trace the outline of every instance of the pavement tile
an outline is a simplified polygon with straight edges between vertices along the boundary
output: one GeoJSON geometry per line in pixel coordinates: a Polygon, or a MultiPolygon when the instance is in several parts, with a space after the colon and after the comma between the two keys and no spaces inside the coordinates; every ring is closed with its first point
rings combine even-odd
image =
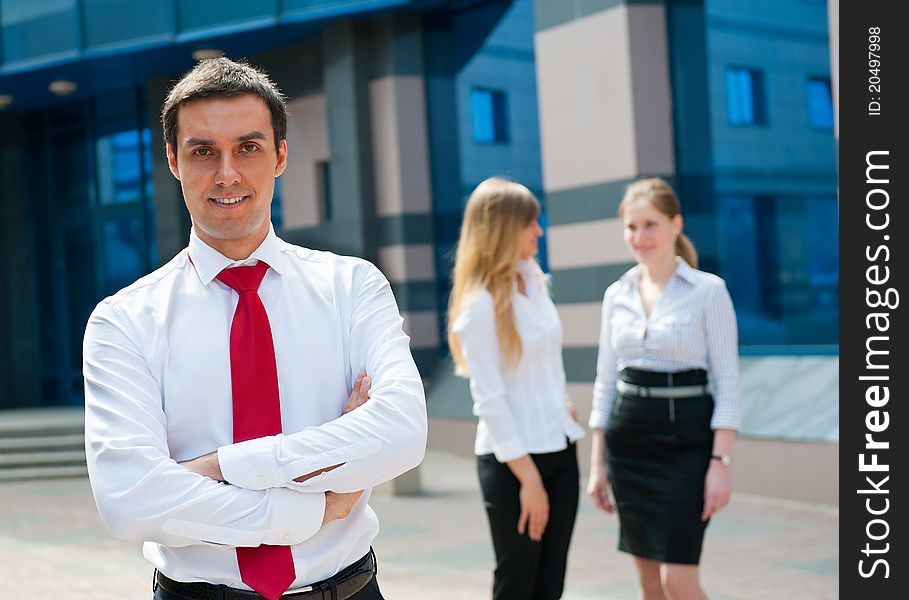
{"type": "MultiPolygon", "coordinates": [[[[86,478],[0,484],[0,597],[51,597],[72,600],[150,600],[151,566],[143,560],[140,545],[111,539],[99,520],[86,478]]],[[[379,561],[379,582],[388,600],[475,600],[489,597],[494,557],[472,459],[430,450],[421,470],[424,493],[416,496],[391,496],[388,485],[378,487],[370,501],[382,524],[375,546],[379,561]]],[[[833,508],[738,494],[728,508],[710,523],[702,563],[703,584],[711,600],[832,600],[838,595],[838,512],[833,508]]],[[[636,580],[630,557],[616,551],[617,524],[615,518],[599,512],[583,497],[570,553],[565,600],[636,600],[636,580]]]]}

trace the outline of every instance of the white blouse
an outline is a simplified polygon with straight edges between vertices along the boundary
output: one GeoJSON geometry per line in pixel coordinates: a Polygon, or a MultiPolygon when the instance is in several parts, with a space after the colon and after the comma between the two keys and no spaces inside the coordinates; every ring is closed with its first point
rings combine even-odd
{"type": "Polygon", "coordinates": [[[739,429],[741,425],[737,327],[732,302],[723,280],[715,275],[694,269],[677,257],[677,268],[647,317],[638,289],[640,266],[633,267],[607,289],[604,296],[596,380],[593,392],[593,408],[589,421],[590,428],[605,428],[615,395],[618,372],[627,367],[662,372],[675,372],[697,368],[707,370],[715,392],[715,402],[711,428],[739,429]]]}
{"type": "Polygon", "coordinates": [[[498,461],[504,462],[529,454],[556,452],[567,448],[567,439],[574,441],[584,436],[584,430],[571,416],[567,406],[566,380],[562,360],[562,326],[556,309],[549,295],[547,281],[537,264],[532,261],[521,261],[519,271],[525,283],[526,297],[515,289],[513,304],[516,326],[522,342],[522,356],[517,366],[507,369],[502,365],[496,327],[492,295],[483,287],[465,299],[452,328],[461,343],[462,352],[470,373],[470,386],[474,414],[479,418],[474,451],[478,455],[493,453],[498,461]]]}

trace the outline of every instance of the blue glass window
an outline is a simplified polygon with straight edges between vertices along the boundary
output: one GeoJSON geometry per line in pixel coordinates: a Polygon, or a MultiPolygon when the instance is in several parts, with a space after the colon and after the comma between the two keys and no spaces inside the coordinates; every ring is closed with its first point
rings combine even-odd
{"type": "Polygon", "coordinates": [[[257,19],[273,19],[277,16],[278,0],[260,0],[256,2],[251,2],[247,0],[221,0],[216,4],[194,0],[178,0],[177,5],[178,21],[182,30],[187,31],[220,27],[225,25],[245,23],[257,19]]]}
{"type": "Polygon", "coordinates": [[[484,144],[507,143],[509,138],[507,124],[506,94],[502,91],[480,88],[473,88],[470,93],[471,114],[473,139],[475,143],[484,144]]]}
{"type": "Polygon", "coordinates": [[[47,56],[77,50],[77,4],[75,0],[48,0],[41,2],[30,0],[7,1],[2,2],[0,18],[2,49],[0,55],[5,62],[9,63],[41,58],[47,56]]]}
{"type": "Polygon", "coordinates": [[[738,126],[751,125],[761,125],[767,123],[767,116],[763,75],[760,71],[734,67],[728,67],[725,74],[727,109],[727,118],[730,125],[738,126]]]}
{"type": "Polygon", "coordinates": [[[82,0],[82,24],[85,47],[100,47],[120,43],[130,43],[144,38],[171,36],[170,24],[173,19],[173,2],[150,2],[146,0],[82,0]]]}
{"type": "Polygon", "coordinates": [[[279,177],[275,179],[273,197],[271,205],[271,221],[276,231],[280,231],[283,226],[283,215],[282,192],[282,179],[279,177]]]}
{"type": "Polygon", "coordinates": [[[834,123],[834,119],[831,90],[829,79],[821,78],[808,78],[806,90],[810,124],[813,128],[828,130],[833,129],[834,123]]]}
{"type": "Polygon", "coordinates": [[[745,347],[823,346],[835,347],[838,335],[838,225],[836,196],[724,196],[719,201],[719,274],[725,279],[737,312],[741,345],[745,347]]]}
{"type": "Polygon", "coordinates": [[[110,294],[130,284],[141,276],[147,267],[143,257],[143,251],[144,237],[142,233],[142,224],[139,217],[130,217],[121,219],[112,220],[104,222],[101,238],[104,255],[104,292],[110,294]]]}

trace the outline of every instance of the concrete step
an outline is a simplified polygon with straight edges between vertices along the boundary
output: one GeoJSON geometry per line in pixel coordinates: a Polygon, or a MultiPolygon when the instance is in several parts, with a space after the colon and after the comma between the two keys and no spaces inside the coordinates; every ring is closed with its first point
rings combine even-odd
{"type": "Polygon", "coordinates": [[[49,436],[81,433],[84,428],[84,410],[80,407],[17,409],[0,411],[0,438],[32,436],[49,436]]]}
{"type": "Polygon", "coordinates": [[[83,477],[87,474],[84,450],[84,410],[80,407],[45,408],[23,409],[0,411],[0,482],[63,477],[83,477]]]}
{"type": "Polygon", "coordinates": [[[61,451],[39,452],[28,452],[6,453],[0,454],[0,469],[26,467],[85,465],[85,456],[84,451],[60,450],[61,451]]]}
{"type": "Polygon", "coordinates": [[[0,455],[10,452],[22,452],[58,450],[73,450],[84,449],[84,435],[80,433],[66,433],[59,435],[19,435],[0,438],[0,455]]]}
{"type": "Polygon", "coordinates": [[[67,477],[87,477],[87,469],[85,465],[50,466],[38,467],[34,466],[28,467],[4,468],[0,468],[0,483],[5,482],[40,479],[53,479],[67,477]]]}

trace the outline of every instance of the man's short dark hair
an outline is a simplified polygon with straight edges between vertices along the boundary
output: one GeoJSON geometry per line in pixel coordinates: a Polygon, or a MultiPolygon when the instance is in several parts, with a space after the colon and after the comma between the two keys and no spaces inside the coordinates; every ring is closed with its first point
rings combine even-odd
{"type": "Polygon", "coordinates": [[[251,66],[245,61],[235,61],[222,57],[202,60],[173,86],[164,103],[161,116],[165,141],[176,149],[176,143],[179,108],[186,103],[205,98],[228,98],[250,93],[259,96],[269,108],[274,135],[275,146],[277,152],[281,140],[286,139],[287,125],[287,108],[284,95],[265,73],[251,66]]]}

